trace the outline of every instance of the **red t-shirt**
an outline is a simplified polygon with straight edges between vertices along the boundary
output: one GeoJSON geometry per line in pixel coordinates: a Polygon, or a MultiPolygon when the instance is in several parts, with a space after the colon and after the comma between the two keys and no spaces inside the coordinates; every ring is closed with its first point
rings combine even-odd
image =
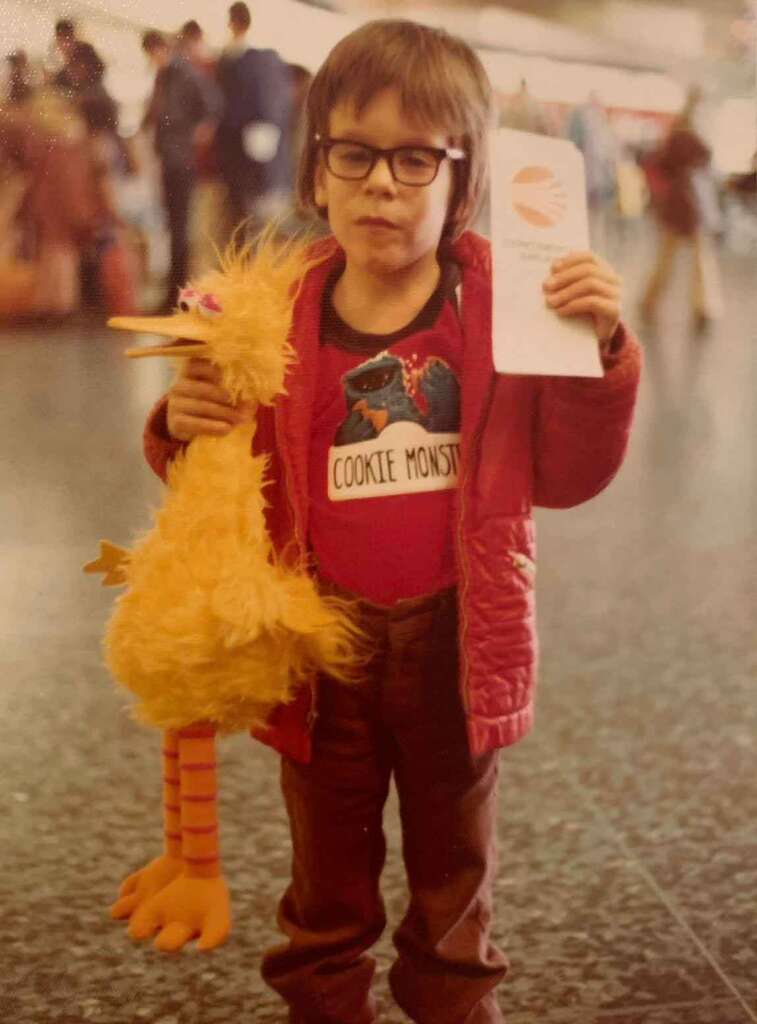
{"type": "Polygon", "coordinates": [[[317,393],[310,447],[310,542],[321,576],[352,592],[382,605],[438,591],[456,583],[452,528],[452,509],[459,468],[461,331],[455,295],[460,269],[452,262],[443,264],[439,285],[420,313],[404,328],[389,335],[370,335],[350,328],[335,312],[331,295],[342,268],[331,277],[324,294],[317,393]]]}

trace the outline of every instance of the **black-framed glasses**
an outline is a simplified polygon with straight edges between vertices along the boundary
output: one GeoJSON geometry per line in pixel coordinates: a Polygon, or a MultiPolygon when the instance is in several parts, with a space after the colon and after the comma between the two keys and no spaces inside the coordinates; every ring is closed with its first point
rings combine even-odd
{"type": "Polygon", "coordinates": [[[433,182],[437,175],[442,161],[446,159],[457,161],[467,159],[463,149],[452,147],[403,146],[383,149],[359,142],[345,139],[329,138],[316,134],[315,139],[323,152],[327,168],[335,177],[345,180],[364,180],[370,175],[378,160],[382,158],[386,159],[393,178],[397,183],[413,186],[425,186],[433,182]]]}

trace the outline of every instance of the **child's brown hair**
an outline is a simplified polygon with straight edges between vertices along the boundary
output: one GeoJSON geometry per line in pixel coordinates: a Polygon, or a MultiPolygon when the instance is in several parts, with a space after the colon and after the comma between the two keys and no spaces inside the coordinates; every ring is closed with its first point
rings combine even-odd
{"type": "Polygon", "coordinates": [[[315,210],[325,219],[326,211],[315,203],[314,187],[319,151],[316,135],[329,136],[329,115],[340,102],[353,104],[358,117],[376,94],[386,88],[398,89],[403,110],[436,130],[449,134],[451,143],[464,149],[467,159],[453,163],[454,186],[443,236],[454,239],[472,222],[484,192],[487,170],[487,129],[492,125],[492,88],[482,64],[469,45],[439,28],[428,27],[408,20],[386,19],[369,22],[343,38],[332,50],[310,85],[305,108],[305,141],[298,170],[297,199],[305,210],[315,210]]]}

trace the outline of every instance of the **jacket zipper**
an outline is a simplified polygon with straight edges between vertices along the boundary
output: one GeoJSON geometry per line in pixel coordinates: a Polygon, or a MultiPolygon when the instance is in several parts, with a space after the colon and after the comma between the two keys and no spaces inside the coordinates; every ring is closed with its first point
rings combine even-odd
{"type": "Polygon", "coordinates": [[[281,427],[281,415],[279,406],[274,406],[274,416],[277,438],[277,445],[284,468],[284,479],[287,502],[290,511],[294,534],[295,543],[297,547],[300,558],[304,560],[306,553],[301,532],[299,518],[295,507],[293,479],[289,455],[281,441],[283,434],[281,427]]]}

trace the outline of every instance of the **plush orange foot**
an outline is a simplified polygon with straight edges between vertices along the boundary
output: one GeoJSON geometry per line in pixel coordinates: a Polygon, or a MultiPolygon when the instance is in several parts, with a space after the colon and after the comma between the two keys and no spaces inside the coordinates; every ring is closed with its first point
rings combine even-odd
{"type": "Polygon", "coordinates": [[[121,885],[119,892],[119,899],[111,906],[110,913],[114,919],[129,918],[136,909],[167,886],[181,874],[183,864],[181,859],[163,854],[156,858],[143,868],[127,877],[121,885]]]}
{"type": "Polygon", "coordinates": [[[229,935],[231,924],[230,898],[226,883],[222,876],[203,878],[181,875],[145,903],[139,906],[132,916],[128,931],[134,940],[144,940],[159,932],[155,941],[156,949],[170,953],[179,950],[193,937],[198,936],[197,950],[209,950],[223,943],[229,935]]]}

